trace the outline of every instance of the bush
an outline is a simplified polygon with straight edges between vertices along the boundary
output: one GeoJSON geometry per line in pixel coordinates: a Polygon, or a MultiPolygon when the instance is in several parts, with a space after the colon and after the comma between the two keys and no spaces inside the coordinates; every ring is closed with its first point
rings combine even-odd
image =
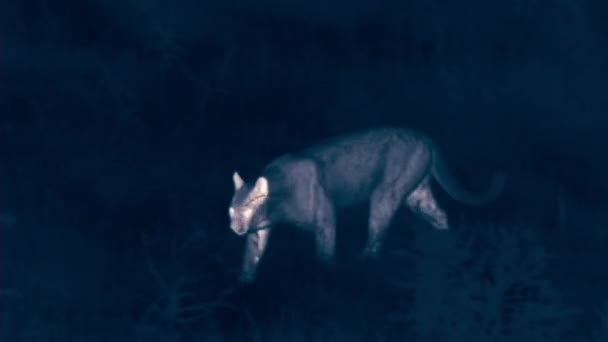
{"type": "Polygon", "coordinates": [[[413,302],[405,314],[398,316],[418,340],[449,341],[479,340],[490,341],[554,341],[569,328],[569,318],[578,311],[566,308],[544,273],[550,257],[539,241],[529,230],[500,227],[489,225],[473,227],[466,232],[451,231],[447,232],[432,231],[427,228],[418,230],[411,250],[399,253],[415,265],[411,279],[394,279],[399,286],[414,291],[413,302]]]}

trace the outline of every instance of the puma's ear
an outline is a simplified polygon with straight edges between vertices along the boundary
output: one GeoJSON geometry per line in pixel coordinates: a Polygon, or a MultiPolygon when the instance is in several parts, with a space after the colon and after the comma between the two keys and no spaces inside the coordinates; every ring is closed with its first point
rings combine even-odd
{"type": "Polygon", "coordinates": [[[267,196],[268,194],[268,182],[266,178],[264,177],[260,177],[256,182],[254,188],[254,192],[258,195],[263,196],[267,196]]]}
{"type": "Polygon", "coordinates": [[[235,189],[238,190],[243,186],[244,182],[243,180],[238,173],[238,172],[235,171],[233,174],[233,180],[235,189]]]}

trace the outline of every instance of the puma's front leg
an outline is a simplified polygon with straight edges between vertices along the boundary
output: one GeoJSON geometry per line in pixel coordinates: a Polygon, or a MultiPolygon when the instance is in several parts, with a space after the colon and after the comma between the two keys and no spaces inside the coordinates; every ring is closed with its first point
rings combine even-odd
{"type": "Polygon", "coordinates": [[[310,205],[313,215],[313,220],[315,227],[315,238],[317,259],[326,267],[332,267],[335,262],[336,234],[336,222],[334,208],[331,202],[328,198],[325,192],[321,186],[317,186],[313,188],[313,194],[310,198],[314,200],[310,205]]]}
{"type": "Polygon", "coordinates": [[[322,263],[323,266],[330,268],[335,265],[335,253],[336,239],[335,224],[331,223],[326,223],[325,225],[318,227],[315,233],[316,251],[317,260],[322,263]]]}
{"type": "Polygon", "coordinates": [[[267,245],[270,229],[263,229],[247,235],[242,269],[239,281],[246,283],[251,283],[255,279],[258,265],[263,255],[267,245]]]}

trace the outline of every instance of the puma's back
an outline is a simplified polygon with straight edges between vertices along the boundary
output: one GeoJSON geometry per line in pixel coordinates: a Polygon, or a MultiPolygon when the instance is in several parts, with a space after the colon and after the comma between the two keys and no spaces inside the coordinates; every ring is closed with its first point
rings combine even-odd
{"type": "Polygon", "coordinates": [[[293,163],[301,163],[303,159],[311,162],[316,168],[320,183],[331,198],[334,205],[341,207],[356,204],[369,200],[372,192],[379,183],[387,180],[396,179],[400,173],[407,172],[406,164],[415,164],[417,172],[412,172],[411,177],[419,178],[428,172],[432,156],[432,149],[430,140],[420,133],[412,130],[393,128],[380,128],[372,130],[363,131],[326,140],[302,151],[290,154],[276,160],[269,165],[262,174],[267,175],[276,174],[278,170],[284,170],[288,169],[287,174],[298,175],[293,169],[293,163]]]}

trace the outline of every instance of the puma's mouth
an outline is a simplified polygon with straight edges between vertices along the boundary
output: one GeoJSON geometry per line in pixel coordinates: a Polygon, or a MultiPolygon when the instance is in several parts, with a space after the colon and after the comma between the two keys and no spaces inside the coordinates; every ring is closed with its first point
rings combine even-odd
{"type": "Polygon", "coordinates": [[[234,230],[233,228],[234,233],[238,235],[238,236],[242,236],[248,233],[248,231],[246,230],[234,230]]]}
{"type": "Polygon", "coordinates": [[[270,229],[270,225],[269,222],[262,222],[262,223],[258,225],[251,229],[250,230],[249,232],[255,232],[263,230],[270,229]]]}
{"type": "Polygon", "coordinates": [[[242,236],[259,231],[263,230],[270,229],[270,223],[268,222],[261,222],[263,223],[259,224],[252,228],[239,230],[240,229],[232,229],[234,233],[238,235],[238,236],[242,236]]]}

